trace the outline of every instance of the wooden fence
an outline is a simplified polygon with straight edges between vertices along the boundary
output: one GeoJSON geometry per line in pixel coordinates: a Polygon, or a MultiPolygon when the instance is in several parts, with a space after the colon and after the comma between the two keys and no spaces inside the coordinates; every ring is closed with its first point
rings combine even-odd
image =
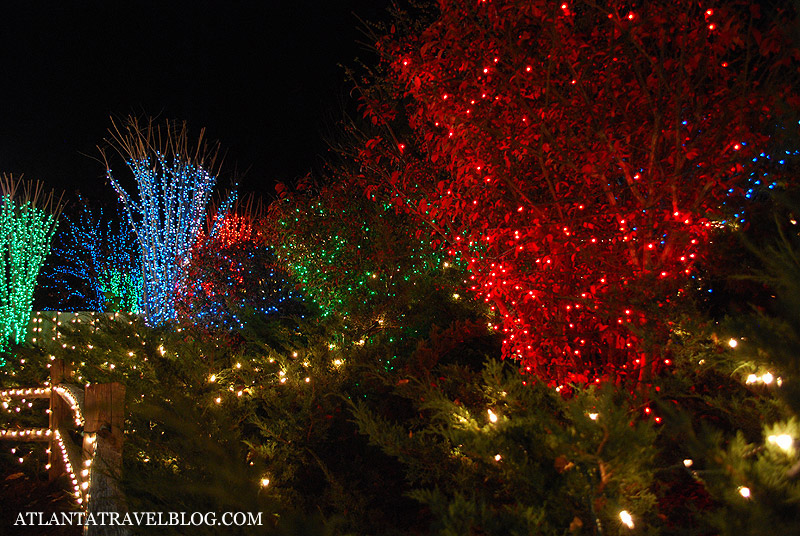
{"type": "MultiPolygon", "coordinates": [[[[49,398],[49,428],[15,428],[0,430],[0,440],[27,441],[49,441],[47,470],[51,479],[67,476],[75,502],[87,513],[125,511],[125,501],[119,486],[121,476],[125,387],[119,383],[87,385],[83,387],[71,382],[73,374],[69,366],[59,359],[51,363],[49,386],[7,389],[0,392],[0,397],[5,403],[12,398],[26,399],[49,398]],[[82,436],[82,441],[74,442],[72,436],[82,436]]],[[[121,536],[131,534],[127,527],[104,525],[86,525],[83,533],[88,536],[121,536]]]]}

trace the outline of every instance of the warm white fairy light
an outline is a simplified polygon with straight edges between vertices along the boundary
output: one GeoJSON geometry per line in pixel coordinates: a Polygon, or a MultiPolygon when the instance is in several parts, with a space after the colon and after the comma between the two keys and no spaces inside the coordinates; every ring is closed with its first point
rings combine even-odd
{"type": "Polygon", "coordinates": [[[64,466],[67,472],[67,476],[72,484],[74,498],[78,504],[83,504],[82,490],[88,490],[89,484],[87,480],[82,483],[79,482],[69,458],[63,439],[60,433],[57,429],[54,433],[54,437],[59,448],[64,466]]]}
{"type": "Polygon", "coordinates": [[[487,410],[490,422],[495,423],[498,421],[498,416],[490,409],[487,410]]]}
{"type": "Polygon", "coordinates": [[[687,468],[691,467],[693,464],[693,460],[691,459],[684,459],[683,462],[684,466],[687,468]]]}
{"type": "Polygon", "coordinates": [[[599,415],[598,413],[589,413],[588,416],[591,420],[597,420],[599,415]]]}
{"type": "Polygon", "coordinates": [[[738,490],[741,496],[747,499],[751,498],[751,490],[747,487],[743,486],[739,486],[738,490]]]}
{"type": "Polygon", "coordinates": [[[782,384],[783,380],[779,377],[776,378],[771,372],[766,372],[760,376],[752,373],[747,376],[744,382],[749,385],[758,383],[762,383],[766,385],[770,385],[774,382],[780,387],[782,384]]]}
{"type": "Polygon", "coordinates": [[[69,389],[59,385],[54,388],[57,393],[69,404],[74,416],[74,421],[77,426],[84,426],[85,420],[82,414],[78,400],[75,396],[69,389]]]}
{"type": "Polygon", "coordinates": [[[267,487],[270,483],[270,479],[265,477],[261,479],[260,483],[262,487],[267,487]]]}
{"type": "Polygon", "coordinates": [[[24,388],[11,389],[0,391],[0,398],[8,398],[22,396],[26,396],[32,398],[44,398],[49,397],[51,392],[49,387],[44,387],[42,388],[24,388]]]}
{"type": "Polygon", "coordinates": [[[736,348],[738,346],[738,342],[736,339],[732,338],[728,341],[728,345],[732,348],[736,348]]]}
{"type": "Polygon", "coordinates": [[[793,449],[794,442],[793,438],[788,434],[781,434],[779,435],[771,435],[767,438],[769,442],[776,445],[783,450],[789,452],[793,449]]]}
{"type": "Polygon", "coordinates": [[[8,439],[35,440],[49,438],[52,433],[50,429],[40,428],[26,428],[24,429],[0,430],[0,439],[8,439]]]}
{"type": "Polygon", "coordinates": [[[619,514],[620,519],[623,524],[632,530],[634,528],[634,524],[633,519],[630,513],[626,510],[622,510],[619,514]]]}
{"type": "Polygon", "coordinates": [[[500,454],[496,454],[494,457],[495,461],[499,461],[498,462],[502,459],[502,456],[500,454]]]}

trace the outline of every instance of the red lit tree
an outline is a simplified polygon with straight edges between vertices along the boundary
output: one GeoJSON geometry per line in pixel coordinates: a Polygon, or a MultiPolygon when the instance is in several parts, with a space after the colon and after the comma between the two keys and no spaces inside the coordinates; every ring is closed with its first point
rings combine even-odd
{"type": "Polygon", "coordinates": [[[404,210],[412,210],[448,240],[450,251],[468,261],[475,294],[495,305],[504,319],[504,356],[520,359],[528,370],[557,382],[588,381],[605,377],[641,381],[670,362],[659,346],[668,331],[654,311],[671,306],[686,284],[723,214],[722,204],[760,170],[754,158],[774,141],[775,128],[798,109],[794,63],[800,56],[790,41],[795,13],[760,13],[758,5],[740,1],[699,3],[695,1],[609,2],[525,0],[442,0],[429,23],[404,28],[403,18],[376,44],[385,61],[382,79],[364,89],[365,112],[386,131],[366,144],[361,155],[363,166],[389,159],[396,170],[368,188],[384,187],[404,210]],[[420,155],[445,174],[417,173],[420,155]]]}

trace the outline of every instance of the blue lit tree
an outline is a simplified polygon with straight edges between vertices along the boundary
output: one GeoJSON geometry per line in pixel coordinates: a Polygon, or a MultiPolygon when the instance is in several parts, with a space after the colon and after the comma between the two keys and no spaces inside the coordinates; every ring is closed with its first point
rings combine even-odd
{"type": "Polygon", "coordinates": [[[186,122],[179,124],[168,121],[163,125],[155,125],[152,119],[141,125],[137,118],[129,117],[121,126],[113,122],[107,148],[101,151],[105,159],[108,178],[118,194],[141,248],[144,285],[143,310],[149,324],[158,325],[177,319],[176,298],[186,273],[191,251],[206,215],[207,206],[216,182],[216,158],[219,148],[218,143],[207,144],[202,130],[196,142],[190,143],[186,122]],[[114,175],[108,157],[108,147],[124,157],[138,187],[138,196],[131,196],[114,175]]]}
{"type": "Polygon", "coordinates": [[[68,227],[57,236],[54,251],[57,264],[52,267],[47,275],[49,290],[57,298],[59,310],[121,311],[139,312],[143,287],[141,262],[138,241],[124,214],[117,210],[116,218],[105,218],[101,208],[95,213],[87,205],[85,200],[79,198],[80,212],[76,215],[65,217],[68,227]]]}
{"type": "MultiPolygon", "coordinates": [[[[2,197],[0,204],[0,350],[5,349],[9,343],[20,343],[24,341],[29,323],[37,277],[46,257],[49,253],[62,205],[61,198],[55,199],[53,191],[46,192],[41,181],[23,181],[8,175],[1,175],[0,182],[2,197]]],[[[0,356],[0,365],[5,363],[0,356]]]]}

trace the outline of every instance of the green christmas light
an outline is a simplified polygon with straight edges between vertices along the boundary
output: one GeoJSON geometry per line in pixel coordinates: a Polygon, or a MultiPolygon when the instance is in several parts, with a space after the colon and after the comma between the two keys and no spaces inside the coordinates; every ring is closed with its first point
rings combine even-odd
{"type": "Polygon", "coordinates": [[[318,201],[286,211],[278,217],[278,227],[288,231],[277,244],[276,253],[300,284],[304,293],[320,307],[323,317],[335,313],[352,314],[351,307],[374,306],[378,302],[391,301],[418,277],[436,273],[458,265],[456,272],[462,267],[459,260],[450,258],[443,249],[435,250],[428,241],[403,234],[404,222],[391,205],[362,200],[354,203],[347,199],[343,200],[328,192],[326,196],[331,207],[318,201]],[[346,207],[342,209],[335,207],[337,203],[346,207]]]}
{"type": "Polygon", "coordinates": [[[37,277],[45,258],[49,254],[51,242],[56,228],[61,205],[60,200],[54,202],[53,193],[44,194],[41,183],[23,182],[10,176],[3,175],[0,185],[2,192],[0,211],[0,349],[6,349],[10,343],[20,343],[24,341],[29,323],[37,277]]]}

